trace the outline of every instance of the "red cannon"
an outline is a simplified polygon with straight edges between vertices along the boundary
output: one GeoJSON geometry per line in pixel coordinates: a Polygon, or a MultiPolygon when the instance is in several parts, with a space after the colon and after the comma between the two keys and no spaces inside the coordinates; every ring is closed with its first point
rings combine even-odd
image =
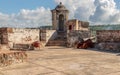
{"type": "Polygon", "coordinates": [[[77,48],[85,49],[89,48],[93,48],[94,46],[93,41],[92,43],[91,39],[88,39],[88,40],[81,42],[77,44],[77,48]]]}

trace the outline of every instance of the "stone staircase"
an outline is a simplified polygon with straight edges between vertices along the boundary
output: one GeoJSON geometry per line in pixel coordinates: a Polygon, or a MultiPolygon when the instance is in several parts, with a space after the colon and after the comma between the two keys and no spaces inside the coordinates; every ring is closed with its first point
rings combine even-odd
{"type": "Polygon", "coordinates": [[[46,46],[66,46],[66,42],[67,40],[66,33],[64,32],[58,32],[58,33],[57,37],[53,40],[49,40],[46,46]]]}

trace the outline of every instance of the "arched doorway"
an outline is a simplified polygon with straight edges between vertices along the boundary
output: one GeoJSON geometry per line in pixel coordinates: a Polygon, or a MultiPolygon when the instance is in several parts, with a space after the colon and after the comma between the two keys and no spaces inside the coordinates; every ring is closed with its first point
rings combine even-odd
{"type": "Polygon", "coordinates": [[[69,25],[69,30],[72,30],[72,25],[69,25]]]}
{"type": "Polygon", "coordinates": [[[59,31],[64,31],[64,15],[60,14],[62,15],[59,15],[59,27],[58,25],[59,29],[58,27],[59,31]]]}

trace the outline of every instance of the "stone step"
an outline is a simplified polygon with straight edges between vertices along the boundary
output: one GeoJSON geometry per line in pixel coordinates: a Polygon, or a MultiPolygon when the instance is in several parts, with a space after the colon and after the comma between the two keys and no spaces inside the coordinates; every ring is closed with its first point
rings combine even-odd
{"type": "Polygon", "coordinates": [[[65,33],[58,33],[58,36],[65,36],[67,34],[65,33]]]}
{"type": "Polygon", "coordinates": [[[57,40],[60,41],[58,40],[65,41],[66,41],[67,38],[65,37],[58,37],[53,40],[57,40]]]}
{"type": "Polygon", "coordinates": [[[46,46],[65,46],[66,45],[66,41],[59,41],[61,40],[57,41],[53,40],[55,41],[49,41],[46,46]]]}

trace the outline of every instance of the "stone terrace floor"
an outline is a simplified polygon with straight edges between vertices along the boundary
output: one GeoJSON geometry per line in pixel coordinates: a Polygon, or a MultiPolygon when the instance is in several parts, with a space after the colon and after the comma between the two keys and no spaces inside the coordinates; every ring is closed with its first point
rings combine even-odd
{"type": "Polygon", "coordinates": [[[92,50],[76,49],[71,48],[57,47],[47,47],[45,48],[40,50],[32,51],[27,51],[28,57],[28,61],[23,63],[0,68],[0,75],[120,75],[120,57],[118,52],[118,54],[114,53],[101,52],[92,50]]]}

